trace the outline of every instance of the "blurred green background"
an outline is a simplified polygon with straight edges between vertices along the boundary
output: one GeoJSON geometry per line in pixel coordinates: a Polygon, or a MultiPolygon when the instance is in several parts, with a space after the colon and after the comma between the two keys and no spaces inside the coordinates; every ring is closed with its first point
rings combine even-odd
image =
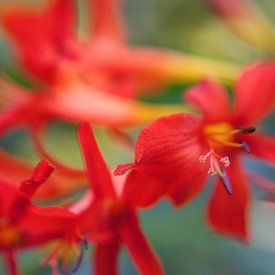
{"type": "MultiPolygon", "coordinates": [[[[252,239],[249,245],[241,244],[228,238],[217,235],[208,228],[204,219],[207,201],[211,192],[213,183],[209,182],[202,195],[190,204],[181,209],[173,209],[168,202],[163,202],[147,212],[141,213],[142,224],[153,246],[163,261],[167,274],[176,275],[270,275],[275,274],[275,207],[270,207],[260,200],[254,201],[250,217],[252,239]]],[[[254,60],[265,58],[264,54],[241,41],[224,26],[214,15],[209,12],[203,4],[203,0],[125,0],[124,14],[127,20],[130,41],[136,45],[147,45],[182,50],[189,53],[219,60],[231,61],[240,64],[245,64],[254,60]]],[[[47,137],[47,145],[53,153],[66,163],[81,166],[81,158],[75,135],[75,126],[57,122],[50,130],[47,137]]],[[[96,133],[105,157],[111,167],[133,159],[133,153],[115,140],[102,128],[97,128],[96,133]]],[[[14,154],[22,156],[33,164],[38,159],[26,133],[20,130],[16,130],[1,141],[1,145],[14,154]]],[[[47,266],[41,269],[39,261],[45,253],[39,249],[23,252],[20,258],[23,274],[50,274],[50,270],[47,266]]],[[[13,50],[2,35],[0,38],[0,66],[7,69],[16,70],[12,55],[13,50]]],[[[180,101],[180,92],[183,87],[169,87],[161,97],[153,100],[171,102],[180,101]]],[[[247,160],[247,166],[251,169],[263,172],[269,177],[274,179],[274,167],[270,167],[257,161],[247,160]]],[[[123,252],[121,263],[122,275],[137,274],[126,253],[123,252]]],[[[275,7],[274,0],[258,0],[259,4],[274,22],[275,16],[275,7]]],[[[86,253],[85,258],[80,268],[75,274],[90,274],[90,254],[86,253]]],[[[274,124],[275,118],[270,117],[262,128],[266,131],[275,133],[274,124]]],[[[132,135],[136,137],[140,129],[128,130],[132,135]]],[[[261,194],[256,189],[255,198],[262,198],[261,194]]],[[[0,275],[5,274],[0,265],[0,275]]],[[[12,1],[0,0],[0,3],[12,1]]]]}

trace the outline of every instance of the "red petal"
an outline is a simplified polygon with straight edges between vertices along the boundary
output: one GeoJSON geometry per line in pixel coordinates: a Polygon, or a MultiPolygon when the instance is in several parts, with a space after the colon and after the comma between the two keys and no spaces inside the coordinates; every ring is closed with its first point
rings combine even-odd
{"type": "Polygon", "coordinates": [[[135,123],[136,107],[139,107],[132,100],[128,100],[103,92],[105,91],[97,90],[90,86],[80,85],[70,85],[72,86],[60,88],[54,91],[52,95],[48,97],[47,105],[46,107],[52,115],[71,121],[77,122],[84,121],[88,121],[92,123],[108,125],[109,126],[114,126],[135,123]]]}
{"type": "Polygon", "coordinates": [[[231,164],[227,171],[233,191],[232,195],[230,195],[226,192],[222,183],[219,178],[217,182],[209,204],[208,215],[208,220],[210,224],[213,228],[221,233],[227,234],[245,241],[247,241],[249,237],[248,224],[248,220],[250,201],[250,192],[245,174],[240,162],[237,158],[231,160],[231,164]]]}
{"type": "Polygon", "coordinates": [[[130,254],[134,261],[140,273],[144,275],[157,275],[164,274],[164,271],[159,260],[157,256],[152,249],[152,248],[145,237],[139,225],[136,215],[133,213],[129,213],[129,216],[122,229],[122,237],[130,254]]]}
{"type": "Polygon", "coordinates": [[[115,197],[115,193],[112,182],[110,174],[107,166],[100,152],[98,147],[93,133],[91,128],[88,123],[84,123],[79,126],[78,133],[78,139],[81,146],[82,152],[85,159],[86,165],[91,187],[96,196],[102,197],[107,196],[115,197]]]}
{"type": "Polygon", "coordinates": [[[94,14],[94,21],[92,26],[94,34],[94,39],[102,38],[105,39],[109,39],[113,42],[117,42],[120,43],[125,41],[125,26],[124,26],[121,14],[121,8],[122,0],[89,0],[90,6],[91,4],[91,9],[94,14]]]}
{"type": "Polygon", "coordinates": [[[183,114],[179,114],[161,118],[153,122],[143,129],[138,139],[136,147],[136,169],[149,175],[163,182],[167,185],[167,189],[171,190],[170,195],[175,198],[175,203],[177,204],[185,202],[190,199],[199,191],[198,184],[200,187],[204,181],[198,182],[197,178],[203,178],[206,173],[205,166],[199,163],[199,156],[205,152],[202,142],[200,138],[202,125],[199,117],[193,115],[183,114]],[[191,196],[185,196],[183,189],[192,190],[187,192],[191,196]],[[179,197],[175,193],[176,190],[180,190],[181,193],[179,197]]]}
{"type": "Polygon", "coordinates": [[[195,174],[194,175],[192,171],[192,176],[189,177],[189,181],[187,181],[187,177],[186,175],[186,180],[183,182],[177,182],[179,183],[173,185],[168,189],[167,196],[171,198],[175,206],[178,206],[183,204],[189,201],[198,195],[204,187],[207,175],[206,171],[203,173],[199,173],[195,174]]]}
{"type": "MultiPolygon", "coordinates": [[[[42,185],[37,191],[34,198],[45,199],[52,198],[65,195],[73,191],[78,189],[85,184],[86,186],[86,180],[84,176],[68,176],[57,169],[53,175],[48,179],[46,184],[42,185]]],[[[30,178],[33,172],[33,169],[31,165],[29,165],[21,160],[10,155],[0,150],[0,164],[1,168],[0,173],[0,177],[7,180],[11,182],[10,184],[16,186],[20,182],[25,179],[30,178]],[[13,172],[16,171],[16,173],[13,172]]]]}
{"type": "Polygon", "coordinates": [[[42,162],[39,162],[34,171],[31,178],[22,182],[21,183],[19,190],[24,193],[28,195],[28,196],[32,196],[33,194],[40,185],[48,179],[48,178],[54,170],[53,166],[50,165],[48,161],[44,160],[40,161],[42,162]]]}
{"type": "Polygon", "coordinates": [[[251,154],[261,158],[264,160],[272,163],[275,164],[275,137],[270,136],[262,134],[254,133],[256,134],[248,135],[245,137],[245,141],[248,145],[250,147],[251,153],[251,154]]]}
{"type": "Polygon", "coordinates": [[[274,105],[275,95],[275,62],[269,61],[247,69],[242,75],[237,83],[236,92],[235,91],[236,96],[235,119],[240,126],[251,125],[255,124],[265,116],[271,110],[274,105]]]}
{"type": "Polygon", "coordinates": [[[95,248],[95,275],[117,275],[118,273],[118,260],[120,244],[119,241],[115,240],[116,241],[103,243],[98,243],[95,248]]]}
{"type": "Polygon", "coordinates": [[[20,51],[20,54],[25,65],[33,74],[43,80],[52,81],[57,63],[58,58],[70,55],[67,43],[73,34],[74,16],[75,16],[73,0],[53,0],[45,10],[33,10],[29,7],[13,6],[6,6],[2,16],[2,20],[5,27],[17,44],[20,51]]]}
{"type": "Polygon", "coordinates": [[[160,198],[165,192],[167,188],[163,183],[143,173],[132,170],[127,176],[122,195],[123,199],[130,203],[135,207],[148,207],[157,202],[160,198]]]}
{"type": "Polygon", "coordinates": [[[230,117],[230,107],[228,98],[227,93],[222,86],[218,83],[212,80],[203,80],[198,84],[188,89],[185,95],[186,100],[202,111],[205,121],[213,123],[219,121],[226,120],[230,117]]]}
{"type": "Polygon", "coordinates": [[[20,221],[17,226],[24,232],[24,243],[20,244],[23,246],[30,246],[40,244],[50,240],[63,237],[69,234],[70,231],[74,235],[76,216],[65,209],[60,207],[46,207],[30,206],[25,214],[20,221]]]}

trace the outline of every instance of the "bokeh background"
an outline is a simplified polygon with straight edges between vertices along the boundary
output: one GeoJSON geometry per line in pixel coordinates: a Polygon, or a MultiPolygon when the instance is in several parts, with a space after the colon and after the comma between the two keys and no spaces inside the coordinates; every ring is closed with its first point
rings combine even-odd
{"type": "MultiPolygon", "coordinates": [[[[169,203],[164,201],[148,212],[141,213],[142,224],[153,246],[163,261],[167,274],[176,275],[188,274],[193,275],[275,275],[275,205],[267,204],[262,200],[263,194],[256,188],[250,220],[252,237],[250,244],[241,244],[234,240],[216,234],[208,228],[204,218],[207,201],[211,192],[213,182],[209,182],[202,195],[190,204],[181,209],[173,209],[169,203]]],[[[207,9],[202,0],[125,0],[124,14],[127,22],[130,41],[136,45],[147,45],[181,50],[191,54],[235,63],[241,65],[268,57],[240,40],[233,34],[207,9]]],[[[82,163],[76,138],[76,127],[59,121],[49,131],[47,135],[47,145],[50,151],[66,163],[81,167],[82,163]]],[[[133,160],[133,152],[118,142],[103,128],[97,127],[96,132],[101,148],[108,163],[112,169],[115,165],[133,160]]],[[[30,163],[35,163],[38,158],[25,131],[19,129],[4,137],[0,142],[1,146],[13,154],[23,157],[30,163]]],[[[13,56],[13,49],[0,29],[0,66],[24,85],[27,81],[21,75],[13,56]]],[[[23,252],[20,259],[23,274],[51,274],[50,268],[46,267],[41,268],[39,261],[45,255],[45,250],[38,249],[23,252]]],[[[181,102],[181,91],[191,84],[172,86],[166,88],[161,95],[149,99],[145,97],[141,100],[156,102],[181,102]]],[[[246,163],[249,168],[264,173],[271,179],[275,179],[274,168],[260,162],[247,159],[246,163]]],[[[275,5],[274,0],[257,0],[259,4],[275,24],[275,5]]],[[[122,275],[137,274],[125,251],[124,251],[121,262],[122,275]]],[[[80,268],[75,274],[90,274],[90,254],[88,251],[80,268]]],[[[264,131],[275,133],[274,116],[268,118],[262,127],[264,131]]],[[[141,128],[128,130],[131,135],[136,137],[141,128]]],[[[85,12],[81,9],[81,20],[85,21],[85,12]]],[[[0,275],[4,274],[4,270],[0,264],[0,275]]],[[[11,0],[0,0],[1,4],[11,0]]],[[[79,0],[80,8],[84,0],[79,0]]],[[[34,4],[43,1],[36,0],[34,4]]],[[[73,194],[77,197],[81,194],[73,194]]]]}

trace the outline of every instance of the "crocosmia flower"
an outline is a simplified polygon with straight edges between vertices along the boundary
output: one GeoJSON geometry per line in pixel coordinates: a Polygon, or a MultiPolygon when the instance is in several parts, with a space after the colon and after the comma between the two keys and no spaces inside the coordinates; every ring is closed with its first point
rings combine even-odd
{"type": "Polygon", "coordinates": [[[248,185],[247,174],[242,162],[241,156],[250,154],[273,164],[275,163],[275,141],[274,137],[258,132],[255,127],[274,108],[275,92],[275,62],[266,62],[249,68],[245,70],[236,84],[234,103],[231,107],[227,93],[218,83],[212,80],[205,80],[188,90],[185,96],[186,100],[201,111],[202,115],[178,114],[161,118],[153,122],[143,129],[137,141],[135,162],[131,164],[119,165],[116,170],[115,174],[122,174],[132,168],[152,176],[165,183],[167,187],[166,194],[171,197],[175,205],[182,205],[200,193],[205,184],[205,180],[208,175],[217,175],[216,182],[208,207],[208,220],[212,227],[218,231],[245,240],[249,239],[249,234],[247,226],[248,214],[251,198],[251,193],[248,185]]]}
{"type": "Polygon", "coordinates": [[[86,202],[84,203],[79,202],[78,205],[72,207],[71,211],[79,215],[78,222],[78,226],[79,230],[95,243],[95,252],[94,256],[95,268],[95,274],[118,274],[118,257],[121,246],[125,245],[140,273],[140,274],[151,275],[163,274],[163,269],[157,257],[145,237],[138,222],[137,209],[143,207],[148,207],[157,201],[160,197],[160,191],[151,187],[160,184],[154,179],[144,174],[133,171],[129,174],[125,181],[116,183],[111,177],[111,175],[101,155],[90,127],[88,124],[82,124],[79,129],[78,135],[86,164],[91,190],[90,198],[84,197],[86,202]]]}
{"type": "Polygon", "coordinates": [[[45,160],[39,163],[28,180],[21,181],[18,185],[1,179],[0,184],[0,252],[6,254],[7,264],[11,274],[17,274],[16,262],[13,255],[20,249],[26,248],[43,244],[52,240],[66,237],[67,232],[74,228],[74,224],[76,215],[63,208],[55,206],[41,207],[32,204],[31,199],[36,191],[47,179],[53,171],[53,167],[45,160]]]}

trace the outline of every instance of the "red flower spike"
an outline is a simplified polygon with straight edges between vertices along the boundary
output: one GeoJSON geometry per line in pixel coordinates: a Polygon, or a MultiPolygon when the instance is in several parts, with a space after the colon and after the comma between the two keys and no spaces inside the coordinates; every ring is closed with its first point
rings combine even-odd
{"type": "Polygon", "coordinates": [[[274,79],[275,67],[273,62],[267,62],[246,70],[237,83],[236,100],[237,100],[235,108],[229,108],[226,94],[222,95],[225,91],[212,81],[205,81],[188,90],[185,96],[190,102],[200,109],[203,114],[202,118],[194,115],[180,114],[161,118],[146,126],[140,134],[136,145],[135,164],[119,165],[115,173],[120,175],[133,167],[137,171],[148,174],[167,185],[166,195],[172,198],[175,204],[179,205],[187,202],[198,194],[204,185],[207,174],[212,175],[217,175],[218,179],[215,191],[210,202],[209,221],[216,230],[246,241],[250,237],[247,225],[247,215],[250,204],[250,195],[246,181],[246,176],[240,167],[239,158],[242,153],[250,153],[274,164],[275,149],[274,144],[274,137],[254,133],[256,128],[249,123],[256,123],[265,116],[273,105],[275,96],[275,84],[274,79]],[[255,96],[256,91],[263,91],[263,98],[255,96]],[[215,109],[209,108],[213,102],[215,109]],[[249,85],[249,78],[254,86],[249,85]]]}
{"type": "Polygon", "coordinates": [[[95,271],[97,275],[117,274],[117,260],[120,247],[125,244],[138,268],[142,274],[152,274],[159,275],[163,274],[162,268],[156,256],[152,250],[140,229],[135,212],[140,207],[147,207],[155,202],[160,198],[156,191],[146,187],[148,192],[144,192],[143,185],[153,183],[152,188],[160,188],[161,184],[147,176],[136,172],[131,172],[125,182],[123,187],[122,192],[115,192],[114,184],[116,183],[111,181],[110,174],[97,146],[91,128],[86,122],[80,125],[78,132],[78,138],[83,152],[86,165],[90,179],[90,185],[93,192],[93,197],[89,204],[81,211],[76,207],[79,216],[78,223],[81,230],[84,234],[88,235],[91,240],[95,242],[96,247],[95,252],[95,271]],[[138,182],[142,191],[135,195],[131,186],[133,183],[133,188],[137,190],[138,182]]]}
{"type": "Polygon", "coordinates": [[[56,75],[58,67],[58,63],[57,60],[62,61],[63,57],[69,59],[73,58],[74,54],[70,48],[70,39],[73,37],[75,16],[74,5],[72,0],[52,0],[49,5],[45,10],[25,8],[20,6],[4,6],[2,9],[1,20],[6,29],[15,41],[18,46],[19,57],[31,74],[38,78],[48,82],[52,82],[56,80],[56,75]],[[32,51],[35,47],[36,51],[32,51]]]}

